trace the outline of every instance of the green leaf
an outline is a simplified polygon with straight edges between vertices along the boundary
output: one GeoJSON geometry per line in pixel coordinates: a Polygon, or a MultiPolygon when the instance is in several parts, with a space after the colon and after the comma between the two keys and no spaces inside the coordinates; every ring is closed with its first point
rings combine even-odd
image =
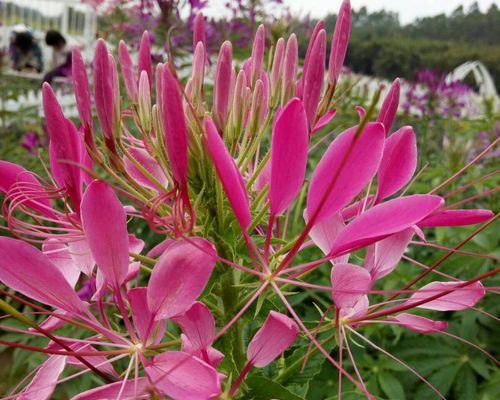
{"type": "MultiPolygon", "coordinates": [[[[443,396],[446,396],[450,390],[454,382],[456,376],[458,372],[462,365],[458,361],[454,364],[450,364],[448,367],[440,369],[431,375],[428,380],[431,383],[440,391],[443,396]]],[[[431,399],[436,397],[435,392],[428,386],[423,382],[421,382],[418,388],[415,396],[415,400],[426,400],[431,399]]]]}
{"type": "Polygon", "coordinates": [[[477,388],[477,381],[475,373],[469,365],[465,363],[458,373],[456,377],[455,384],[453,388],[454,395],[457,400],[468,400],[476,398],[477,388]]]}
{"type": "Polygon", "coordinates": [[[280,384],[274,381],[264,377],[260,376],[251,377],[246,380],[246,383],[249,389],[249,393],[245,395],[245,399],[262,400],[270,400],[274,399],[285,400],[304,400],[304,398],[296,395],[291,392],[286,388],[280,384]]]}
{"type": "Polygon", "coordinates": [[[469,363],[472,368],[476,373],[480,375],[485,379],[489,379],[490,377],[490,373],[488,364],[484,358],[478,357],[472,357],[470,358],[469,359],[469,363]]]}
{"type": "Polygon", "coordinates": [[[395,400],[405,400],[405,396],[404,389],[398,379],[394,377],[395,376],[388,372],[380,372],[378,375],[378,380],[381,387],[383,391],[387,396],[388,399],[395,400]]]}

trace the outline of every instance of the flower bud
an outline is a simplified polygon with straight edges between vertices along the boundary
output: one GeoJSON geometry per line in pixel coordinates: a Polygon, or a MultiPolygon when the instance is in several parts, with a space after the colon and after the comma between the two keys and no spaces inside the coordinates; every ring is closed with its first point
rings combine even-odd
{"type": "Polygon", "coordinates": [[[349,0],[344,0],[339,11],[332,39],[332,41],[329,61],[328,78],[328,84],[335,86],[338,80],[344,61],[347,49],[351,25],[351,9],[349,0]]]}
{"type": "Polygon", "coordinates": [[[214,114],[215,120],[219,128],[223,128],[227,119],[229,96],[230,98],[232,66],[232,47],[231,42],[227,41],[222,44],[219,54],[216,71],[214,86],[214,114]]]}
{"type": "Polygon", "coordinates": [[[257,80],[261,78],[263,67],[263,61],[265,45],[265,29],[263,25],[260,25],[258,28],[254,39],[251,56],[251,81],[253,85],[257,80]]]}
{"type": "Polygon", "coordinates": [[[270,89],[272,98],[276,98],[276,93],[279,88],[280,81],[282,77],[283,65],[284,58],[285,52],[285,41],[282,37],[277,41],[273,61],[270,78],[270,89]]]}
{"type": "Polygon", "coordinates": [[[202,43],[205,48],[206,46],[206,39],[205,26],[204,17],[202,13],[198,12],[195,17],[194,19],[193,28],[193,50],[195,50],[200,42],[202,43]]]}
{"type": "Polygon", "coordinates": [[[304,76],[302,81],[303,87],[302,98],[308,119],[309,129],[313,127],[315,122],[317,109],[321,95],[325,69],[326,45],[326,34],[324,30],[321,30],[317,36],[310,54],[309,65],[304,76]]]}
{"type": "Polygon", "coordinates": [[[298,64],[298,48],[296,34],[292,34],[288,40],[286,46],[284,63],[283,70],[283,78],[282,89],[281,102],[282,106],[288,102],[291,98],[295,96],[296,87],[296,83],[298,64]]]}
{"type": "Polygon", "coordinates": [[[127,46],[122,39],[119,44],[118,52],[124,84],[128,94],[130,98],[133,102],[137,102],[137,87],[135,74],[133,65],[127,46]]]}
{"type": "Polygon", "coordinates": [[[141,40],[139,49],[138,70],[138,74],[140,75],[142,71],[146,71],[149,80],[150,88],[152,84],[152,68],[151,57],[150,40],[150,36],[148,31],[144,31],[141,40]]]}
{"type": "Polygon", "coordinates": [[[146,72],[142,70],[139,80],[138,103],[138,110],[139,120],[142,128],[146,134],[150,132],[151,128],[151,97],[150,93],[149,80],[146,72]]]}

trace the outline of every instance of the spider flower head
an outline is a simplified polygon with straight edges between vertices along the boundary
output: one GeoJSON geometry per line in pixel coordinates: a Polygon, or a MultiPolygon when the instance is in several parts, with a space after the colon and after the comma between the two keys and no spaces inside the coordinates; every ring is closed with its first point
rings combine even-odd
{"type": "Polygon", "coordinates": [[[50,176],[45,179],[15,164],[0,160],[0,190],[4,195],[2,214],[14,238],[0,237],[0,282],[24,297],[2,290],[3,294],[46,315],[41,322],[24,315],[2,300],[1,309],[30,326],[23,333],[45,337],[50,341],[45,349],[7,341],[11,345],[48,354],[29,383],[20,390],[19,397],[37,393],[40,399],[49,398],[68,365],[95,374],[100,384],[73,399],[143,398],[206,399],[244,395],[244,378],[256,368],[264,368],[290,349],[312,345],[366,396],[372,398],[360,377],[347,370],[322,344],[317,332],[332,332],[340,349],[348,332],[358,333],[368,323],[396,324],[424,335],[444,331],[448,323],[417,315],[415,310],[454,311],[473,307],[488,290],[480,281],[498,272],[494,269],[467,281],[449,276],[428,282],[441,262],[435,263],[398,291],[377,291],[377,282],[393,272],[416,236],[420,245],[426,245],[425,230],[434,227],[482,224],[477,233],[497,219],[489,210],[461,209],[437,195],[456,175],[428,193],[406,195],[417,168],[416,132],[408,125],[392,131],[399,103],[400,83],[396,78],[376,115],[376,97],[367,110],[358,108],[359,122],[333,137],[314,168],[310,162],[324,128],[335,122],[339,82],[351,28],[349,0],[342,5],[333,34],[329,61],[325,69],[328,27],[320,20],[310,40],[303,67],[299,70],[297,36],[277,40],[269,72],[264,64],[268,39],[264,25],[257,30],[250,58],[236,68],[231,42],[223,42],[210,80],[202,14],[195,17],[192,73],[183,80],[174,57],[153,67],[148,32],[143,34],[136,67],[125,42],[118,44],[119,69],[102,38],[97,43],[90,77],[78,49],[73,52],[73,78],[80,128],[66,118],[50,86],[43,86],[43,103],[49,136],[50,176]],[[288,299],[289,287],[323,293],[330,302],[315,328],[305,324],[288,299]],[[157,234],[154,247],[129,232],[132,219],[157,234]],[[258,330],[245,349],[243,320],[253,311],[258,330]],[[315,271],[330,276],[330,285],[315,283],[315,271]],[[120,73],[126,90],[119,91],[120,73]],[[278,309],[264,312],[270,303],[278,309]],[[65,337],[56,332],[65,325],[65,337]]]}

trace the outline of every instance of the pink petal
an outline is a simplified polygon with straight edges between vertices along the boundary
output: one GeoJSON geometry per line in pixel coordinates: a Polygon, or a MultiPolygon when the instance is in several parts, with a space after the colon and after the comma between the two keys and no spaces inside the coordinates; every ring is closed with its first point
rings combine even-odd
{"type": "Polygon", "coordinates": [[[36,373],[32,380],[23,390],[21,394],[15,397],[18,400],[45,400],[50,398],[57,384],[60,375],[64,370],[66,363],[66,357],[54,355],[49,357],[41,366],[36,373]]]}
{"type": "Polygon", "coordinates": [[[0,281],[10,288],[23,294],[28,297],[45,304],[62,309],[74,314],[80,314],[86,311],[86,304],[79,299],[76,293],[66,280],[64,276],[57,266],[52,263],[42,252],[29,244],[22,241],[5,237],[0,237],[0,281]]]}
{"type": "Polygon", "coordinates": [[[229,41],[225,41],[221,46],[216,68],[214,84],[214,94],[213,107],[215,120],[221,129],[225,126],[228,114],[229,95],[231,86],[232,62],[232,46],[229,41]]]}
{"type": "Polygon", "coordinates": [[[185,334],[181,334],[181,350],[194,356],[205,362],[215,368],[216,368],[224,358],[224,354],[214,348],[210,346],[207,348],[200,348],[193,345],[189,340],[185,334]]]}
{"type": "Polygon", "coordinates": [[[52,209],[48,195],[43,187],[35,177],[33,173],[16,164],[6,161],[0,160],[0,192],[6,194],[17,182],[25,184],[26,188],[16,188],[16,197],[18,193],[27,192],[22,198],[31,199],[22,203],[26,206],[34,210],[39,211],[42,215],[49,216],[53,216],[52,209]]]}
{"type": "MultiPolygon", "coordinates": [[[[168,181],[162,169],[154,158],[150,156],[146,150],[134,147],[130,147],[128,151],[141,166],[147,171],[164,187],[168,187],[168,181]]],[[[146,176],[126,157],[124,157],[124,162],[126,170],[131,176],[133,178],[142,185],[150,188],[156,191],[161,191],[157,184],[156,184],[146,176]]]]}
{"type": "Polygon", "coordinates": [[[348,309],[354,307],[358,300],[370,290],[372,281],[370,274],[366,269],[355,265],[346,263],[348,264],[336,264],[332,270],[331,274],[332,294],[332,298],[336,306],[341,309],[348,309]]]}
{"type": "Polygon", "coordinates": [[[212,314],[206,305],[200,302],[195,302],[186,312],[171,319],[179,325],[190,342],[195,348],[204,349],[208,348],[213,342],[215,338],[215,321],[212,314]]]}
{"type": "Polygon", "coordinates": [[[392,84],[391,87],[384,100],[377,118],[377,122],[379,122],[383,124],[385,128],[386,134],[389,134],[395,118],[397,111],[399,103],[400,95],[400,79],[396,78],[392,84]]]}
{"type": "Polygon", "coordinates": [[[368,123],[358,138],[355,138],[357,127],[350,128],[337,137],[331,144],[316,167],[311,180],[307,198],[307,209],[311,220],[317,212],[314,223],[318,223],[323,219],[338,212],[356,196],[374,176],[378,168],[382,154],[385,137],[382,124],[368,123]],[[325,196],[326,200],[320,211],[318,209],[325,196]]]}
{"type": "Polygon", "coordinates": [[[351,204],[343,209],[342,209],[341,213],[342,217],[345,221],[349,220],[358,215],[361,213],[365,204],[371,204],[372,201],[374,197],[373,195],[369,195],[367,196],[366,196],[362,199],[351,204]]]}
{"type": "Polygon", "coordinates": [[[221,181],[226,194],[240,226],[244,230],[250,225],[251,221],[250,209],[246,189],[241,174],[234,161],[227,150],[212,120],[208,116],[205,119],[205,127],[206,133],[205,142],[208,151],[213,162],[218,176],[221,181]]]}
{"type": "Polygon", "coordinates": [[[365,259],[365,268],[369,271],[374,281],[379,279],[391,273],[396,267],[404,253],[409,243],[415,232],[412,226],[411,227],[388,237],[380,241],[369,247],[365,259]]]}
{"type": "Polygon", "coordinates": [[[478,281],[463,287],[464,281],[455,281],[453,282],[433,282],[424,286],[411,296],[407,303],[412,304],[417,302],[451,290],[451,292],[440,297],[417,306],[417,307],[422,308],[440,311],[448,311],[463,310],[473,306],[484,296],[485,292],[484,286],[478,281]]]}
{"type": "Polygon", "coordinates": [[[351,9],[349,0],[344,0],[338,14],[332,39],[330,54],[328,76],[328,80],[331,85],[336,85],[337,82],[340,75],[346,54],[349,39],[351,24],[351,9]]]}
{"type": "Polygon", "coordinates": [[[310,133],[312,135],[318,132],[323,128],[334,118],[336,114],[336,110],[334,109],[327,112],[327,113],[320,117],[313,128],[310,133]]]}
{"type": "Polygon", "coordinates": [[[321,95],[323,84],[325,68],[326,46],[326,34],[324,30],[320,30],[315,40],[314,45],[311,51],[310,61],[303,77],[303,86],[302,99],[307,117],[309,129],[313,127],[315,122],[317,109],[321,95]]]}
{"type": "Polygon", "coordinates": [[[130,400],[149,393],[148,389],[150,385],[147,378],[139,378],[135,380],[131,378],[124,383],[120,381],[101,386],[81,393],[71,398],[71,400],[115,400],[120,392],[121,391],[123,400],[130,400]]]}
{"type": "Polygon", "coordinates": [[[307,124],[307,120],[304,108],[301,102],[298,98],[294,98],[284,108],[274,125],[272,137],[271,152],[271,175],[269,196],[271,217],[281,213],[288,208],[302,187],[306,170],[309,139],[307,124]]]}
{"type": "Polygon", "coordinates": [[[131,289],[127,293],[127,297],[129,301],[133,322],[139,337],[144,344],[146,344],[154,332],[157,340],[162,338],[164,333],[165,325],[164,321],[154,322],[154,314],[150,312],[147,302],[147,288],[143,287],[131,289]]]}
{"type": "Polygon", "coordinates": [[[378,187],[377,200],[383,199],[390,196],[399,190],[410,180],[414,173],[417,165],[417,147],[415,134],[413,130],[410,126],[404,126],[393,134],[386,140],[383,154],[378,173],[378,187]]]}
{"type": "Polygon", "coordinates": [[[95,265],[95,261],[93,257],[86,239],[76,241],[72,241],[68,243],[69,250],[74,264],[80,271],[88,276],[91,275],[95,265]]]}
{"type": "Polygon", "coordinates": [[[138,76],[141,76],[142,71],[146,71],[149,81],[150,88],[152,86],[152,67],[150,43],[150,36],[148,32],[144,31],[142,35],[139,49],[138,70],[138,76]]]}
{"type": "Polygon", "coordinates": [[[162,69],[161,90],[160,94],[161,98],[160,107],[160,113],[162,117],[168,158],[171,166],[174,178],[178,185],[183,187],[187,184],[188,161],[188,135],[179,84],[176,79],[172,74],[168,65],[165,65],[162,69]]]}
{"type": "Polygon", "coordinates": [[[105,43],[103,39],[98,39],[96,46],[93,64],[94,94],[95,106],[101,129],[108,145],[110,146],[114,146],[113,137],[114,115],[114,98],[112,80],[110,77],[110,69],[108,51],[105,43]]]}
{"type": "Polygon", "coordinates": [[[80,270],[75,266],[67,245],[66,245],[56,239],[50,238],[45,240],[42,246],[42,251],[51,262],[58,267],[66,279],[70,286],[74,288],[80,276],[80,270]]]}
{"type": "Polygon", "coordinates": [[[269,183],[271,178],[271,164],[269,161],[264,167],[256,179],[254,185],[253,184],[253,189],[259,192],[263,190],[269,183]]]}
{"type": "Polygon", "coordinates": [[[43,107],[47,125],[47,129],[50,140],[49,150],[50,154],[50,160],[52,173],[57,184],[62,188],[66,189],[76,212],[79,213],[82,191],[82,176],[80,165],[82,158],[81,154],[83,139],[79,134],[72,122],[64,117],[64,115],[55,95],[48,83],[44,83],[42,91],[43,99],[43,107]]]}
{"type": "Polygon", "coordinates": [[[171,239],[165,239],[165,240],[154,247],[147,253],[147,256],[150,257],[155,258],[159,256],[169,247],[174,244],[175,244],[175,240],[171,239]]]}
{"type": "Polygon", "coordinates": [[[443,201],[440,197],[431,195],[411,195],[413,196],[400,197],[375,206],[357,217],[340,233],[331,251],[331,255],[338,255],[353,251],[378,241],[390,235],[404,230],[417,223],[442,205],[443,201]]]}
{"type": "Polygon", "coordinates": [[[367,295],[361,295],[355,300],[354,304],[350,307],[345,307],[340,310],[339,316],[342,318],[355,318],[360,316],[365,315],[369,307],[369,300],[367,295]]]}
{"type": "Polygon", "coordinates": [[[120,40],[119,45],[118,51],[119,59],[121,66],[122,75],[125,86],[128,94],[130,98],[133,102],[137,101],[137,79],[135,75],[134,67],[128,50],[127,46],[123,40],[120,40]]]}
{"type": "Polygon", "coordinates": [[[361,122],[365,116],[366,114],[366,111],[362,106],[356,105],[355,108],[356,111],[361,122]]]}
{"type": "Polygon", "coordinates": [[[88,129],[92,129],[93,124],[92,119],[92,113],[89,83],[85,63],[79,49],[75,47],[72,50],[72,74],[75,96],[78,111],[81,122],[88,129]]]}
{"type": "MultiPolygon", "coordinates": [[[[87,343],[76,341],[69,339],[62,340],[72,351],[77,352],[96,353],[92,356],[84,356],[85,360],[103,372],[111,376],[118,377],[118,376],[112,365],[105,356],[99,355],[100,351],[87,343]]],[[[71,365],[81,369],[85,369],[89,368],[74,356],[67,356],[66,361],[67,365],[71,365]]],[[[54,342],[50,342],[46,349],[61,351],[66,351],[66,349],[54,342]]]]}
{"type": "MultiPolygon", "coordinates": [[[[60,328],[66,324],[66,321],[54,315],[53,314],[57,314],[62,315],[69,317],[68,313],[62,310],[55,310],[54,313],[45,319],[42,323],[39,323],[39,326],[44,330],[50,332],[60,328]]],[[[33,328],[29,328],[30,331],[37,331],[33,328]]]]}
{"type": "Polygon", "coordinates": [[[195,244],[182,240],[169,247],[158,260],[151,275],[148,287],[148,305],[151,312],[155,314],[156,320],[170,318],[187,311],[202,293],[209,279],[216,262],[216,254],[213,245],[209,242],[201,238],[193,237],[189,240],[195,244]]]}
{"type": "Polygon", "coordinates": [[[493,211],[482,209],[457,209],[455,210],[442,210],[432,214],[418,223],[419,227],[456,226],[460,226],[476,224],[484,222],[494,216],[493,211]]]}
{"type": "MultiPolygon", "coordinates": [[[[344,229],[345,225],[344,221],[339,212],[323,220],[314,226],[309,233],[309,235],[313,241],[321,250],[325,255],[329,254],[332,246],[339,233],[344,229]]],[[[348,255],[335,259],[330,260],[333,264],[340,263],[346,263],[349,257],[348,255]]],[[[307,224],[309,219],[307,215],[307,209],[304,213],[304,218],[307,224]]]]}
{"type": "Polygon", "coordinates": [[[99,269],[107,281],[116,289],[123,283],[126,277],[129,265],[129,241],[127,229],[126,215],[122,205],[110,186],[103,182],[95,180],[87,189],[82,200],[82,218],[83,228],[88,245],[99,269]]]}
{"type": "Polygon", "coordinates": [[[155,357],[150,365],[145,368],[147,374],[155,386],[163,393],[174,400],[204,400],[214,399],[221,393],[221,378],[214,368],[190,354],[178,351],[166,352],[155,357]]]}
{"type": "Polygon", "coordinates": [[[288,348],[294,342],[297,337],[299,332],[299,328],[292,319],[283,314],[271,311],[262,326],[254,336],[247,348],[247,358],[250,363],[258,368],[262,368],[269,364],[288,348]]]}
{"type": "Polygon", "coordinates": [[[448,323],[444,321],[436,321],[420,316],[410,314],[406,313],[402,313],[392,317],[388,317],[387,320],[396,322],[400,325],[415,332],[423,334],[428,334],[444,331],[448,328],[448,323]]]}

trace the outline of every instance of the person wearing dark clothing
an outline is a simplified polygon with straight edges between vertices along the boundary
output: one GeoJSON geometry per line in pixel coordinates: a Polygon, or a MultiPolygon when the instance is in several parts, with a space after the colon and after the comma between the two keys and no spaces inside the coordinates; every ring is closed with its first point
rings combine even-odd
{"type": "Polygon", "coordinates": [[[9,50],[13,69],[19,71],[34,70],[40,73],[43,69],[43,59],[42,52],[32,33],[27,30],[25,31],[15,32],[11,41],[9,50]]]}
{"type": "Polygon", "coordinates": [[[71,56],[71,49],[63,35],[59,32],[54,30],[49,30],[46,34],[45,41],[48,46],[52,47],[53,53],[51,70],[43,77],[44,82],[51,83],[52,80],[57,77],[66,77],[71,76],[72,59],[71,56]]]}

